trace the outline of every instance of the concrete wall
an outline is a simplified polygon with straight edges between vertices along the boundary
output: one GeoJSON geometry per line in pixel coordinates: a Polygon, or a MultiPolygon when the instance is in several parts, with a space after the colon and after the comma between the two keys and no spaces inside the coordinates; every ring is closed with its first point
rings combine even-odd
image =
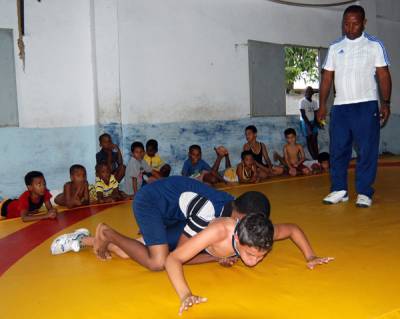
{"type": "MultiPolygon", "coordinates": [[[[190,144],[199,143],[203,146],[205,160],[214,160],[212,146],[225,143],[232,150],[234,162],[238,160],[240,148],[243,143],[243,127],[254,122],[259,127],[262,140],[273,149],[280,150],[283,142],[282,131],[288,126],[298,127],[297,117],[249,119],[249,81],[247,41],[252,40],[319,47],[325,47],[340,34],[341,9],[317,9],[287,6],[263,0],[190,0],[150,1],[128,0],[55,0],[50,1],[26,1],[26,35],[24,39],[26,47],[26,67],[24,72],[15,47],[18,105],[20,128],[0,128],[0,195],[16,195],[24,189],[23,176],[30,169],[44,170],[51,188],[59,188],[67,178],[69,165],[77,162],[88,166],[89,179],[93,180],[94,155],[98,146],[97,134],[108,130],[122,147],[125,159],[129,158],[129,147],[132,141],[156,138],[160,141],[160,153],[179,171],[190,144]]],[[[385,42],[393,61],[391,69],[395,85],[393,99],[393,113],[400,113],[399,88],[400,69],[395,57],[399,49],[399,40],[393,36],[400,33],[398,18],[385,8],[384,1],[364,0],[362,4],[368,9],[370,31],[379,35],[385,42]]],[[[17,38],[16,4],[14,0],[0,0],[0,28],[13,29],[15,43],[17,38]]],[[[383,130],[382,150],[398,151],[397,140],[400,116],[393,116],[389,126],[383,130]]],[[[326,132],[321,135],[321,147],[326,148],[328,142],[326,132]]]]}

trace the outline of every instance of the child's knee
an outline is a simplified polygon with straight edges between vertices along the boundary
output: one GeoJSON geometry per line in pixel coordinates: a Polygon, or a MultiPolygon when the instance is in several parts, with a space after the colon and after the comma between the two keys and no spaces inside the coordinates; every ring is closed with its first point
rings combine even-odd
{"type": "Polygon", "coordinates": [[[148,267],[149,270],[157,272],[158,271],[163,271],[165,268],[165,261],[151,261],[148,267]]]}

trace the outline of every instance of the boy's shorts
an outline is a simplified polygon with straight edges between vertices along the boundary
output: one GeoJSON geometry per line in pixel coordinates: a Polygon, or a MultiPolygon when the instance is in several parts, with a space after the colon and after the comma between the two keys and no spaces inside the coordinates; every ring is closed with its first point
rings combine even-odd
{"type": "MultiPolygon", "coordinates": [[[[301,130],[304,136],[307,137],[308,135],[307,125],[306,125],[305,121],[301,120],[300,119],[300,124],[301,130]]],[[[315,122],[316,121],[311,121],[311,122],[313,126],[312,133],[312,135],[318,134],[318,128],[315,122]]]]}
{"type": "Polygon", "coordinates": [[[167,226],[160,209],[156,203],[136,197],[133,202],[133,209],[135,217],[146,246],[168,244],[169,250],[171,251],[175,249],[178,243],[180,237],[186,224],[186,219],[169,221],[167,226]]]}

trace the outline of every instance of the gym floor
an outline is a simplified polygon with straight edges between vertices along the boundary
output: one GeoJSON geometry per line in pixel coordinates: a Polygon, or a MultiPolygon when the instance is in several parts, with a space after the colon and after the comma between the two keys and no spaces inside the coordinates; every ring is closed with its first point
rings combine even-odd
{"type": "MultiPolygon", "coordinates": [[[[399,291],[400,275],[400,162],[393,160],[381,161],[375,186],[377,191],[371,209],[355,208],[354,182],[351,183],[350,202],[332,206],[322,205],[321,200],[329,189],[329,175],[270,180],[265,183],[248,186],[225,187],[225,190],[235,195],[251,190],[263,191],[269,198],[272,205],[271,219],[274,223],[291,222],[301,226],[309,238],[318,256],[333,256],[337,260],[309,271],[299,250],[290,241],[276,242],[273,250],[257,267],[249,268],[239,262],[231,268],[224,268],[215,263],[191,266],[185,266],[185,273],[193,293],[207,297],[208,302],[192,309],[182,316],[189,318],[374,318],[387,319],[400,318],[400,295],[399,291]]],[[[179,302],[165,272],[150,272],[132,261],[117,258],[107,261],[99,261],[89,248],[77,253],[52,256],[49,249],[52,240],[60,234],[84,227],[94,231],[97,223],[103,222],[131,237],[138,237],[138,229],[131,211],[131,202],[115,205],[100,205],[63,212],[57,221],[46,220],[33,223],[23,223],[19,220],[0,221],[0,300],[1,318],[7,319],[16,318],[69,318],[177,318],[179,302]]],[[[350,169],[350,180],[354,181],[354,171],[350,169]]]]}

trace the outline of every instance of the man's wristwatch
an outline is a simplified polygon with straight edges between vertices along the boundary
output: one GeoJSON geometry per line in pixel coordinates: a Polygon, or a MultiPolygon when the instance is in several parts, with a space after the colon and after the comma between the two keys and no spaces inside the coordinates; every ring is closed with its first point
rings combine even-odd
{"type": "Polygon", "coordinates": [[[382,103],[383,105],[390,106],[391,102],[390,100],[383,100],[382,103]]]}

